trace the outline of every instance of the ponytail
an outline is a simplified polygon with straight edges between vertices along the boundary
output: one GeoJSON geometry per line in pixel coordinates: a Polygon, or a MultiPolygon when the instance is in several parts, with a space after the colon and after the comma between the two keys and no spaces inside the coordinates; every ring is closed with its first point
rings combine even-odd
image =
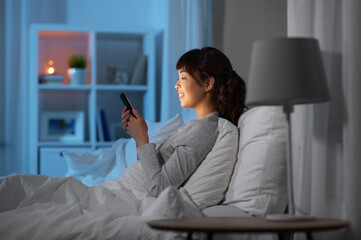
{"type": "Polygon", "coordinates": [[[228,120],[234,124],[234,125],[238,125],[238,120],[240,116],[246,107],[245,105],[246,87],[244,80],[233,70],[229,77],[226,81],[219,81],[219,86],[214,88],[214,96],[216,101],[216,107],[220,117],[222,117],[228,120]]]}

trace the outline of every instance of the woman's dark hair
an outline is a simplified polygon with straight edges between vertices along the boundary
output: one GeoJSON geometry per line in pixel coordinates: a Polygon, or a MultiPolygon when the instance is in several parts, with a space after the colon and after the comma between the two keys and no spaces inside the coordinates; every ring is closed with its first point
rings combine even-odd
{"type": "Polygon", "coordinates": [[[215,80],[211,94],[215,101],[217,110],[220,116],[230,121],[234,124],[237,125],[239,118],[246,106],[245,107],[246,86],[244,80],[234,71],[228,58],[222,52],[215,48],[211,47],[207,47],[200,49],[193,49],[181,56],[176,65],[177,70],[183,69],[191,75],[197,82],[200,86],[212,76],[215,80]]]}

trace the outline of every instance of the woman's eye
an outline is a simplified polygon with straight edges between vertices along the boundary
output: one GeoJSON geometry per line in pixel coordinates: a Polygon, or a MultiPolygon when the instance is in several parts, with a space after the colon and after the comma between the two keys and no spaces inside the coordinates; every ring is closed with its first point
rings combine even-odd
{"type": "Polygon", "coordinates": [[[182,77],[181,80],[186,80],[186,78],[184,77],[182,77]]]}

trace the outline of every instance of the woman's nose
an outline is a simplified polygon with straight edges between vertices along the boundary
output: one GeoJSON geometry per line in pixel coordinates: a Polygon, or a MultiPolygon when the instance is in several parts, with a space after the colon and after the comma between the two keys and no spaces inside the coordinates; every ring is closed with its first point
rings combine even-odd
{"type": "Polygon", "coordinates": [[[180,86],[179,84],[179,80],[178,80],[175,85],[175,89],[177,89],[178,90],[180,86]]]}

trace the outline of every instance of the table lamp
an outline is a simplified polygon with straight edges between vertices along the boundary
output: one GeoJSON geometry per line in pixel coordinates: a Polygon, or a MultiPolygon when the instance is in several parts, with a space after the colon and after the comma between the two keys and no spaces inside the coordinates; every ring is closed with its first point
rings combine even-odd
{"type": "Polygon", "coordinates": [[[287,158],[287,183],[288,213],[277,215],[267,215],[265,219],[273,221],[286,221],[309,220],[315,218],[310,216],[299,216],[295,214],[293,191],[292,162],[291,125],[291,120],[290,115],[293,111],[293,104],[303,104],[329,101],[330,97],[318,43],[317,39],[307,38],[277,38],[273,39],[256,41],[253,45],[248,86],[248,92],[246,102],[247,106],[272,105],[281,105],[286,116],[288,125],[287,158]]]}

